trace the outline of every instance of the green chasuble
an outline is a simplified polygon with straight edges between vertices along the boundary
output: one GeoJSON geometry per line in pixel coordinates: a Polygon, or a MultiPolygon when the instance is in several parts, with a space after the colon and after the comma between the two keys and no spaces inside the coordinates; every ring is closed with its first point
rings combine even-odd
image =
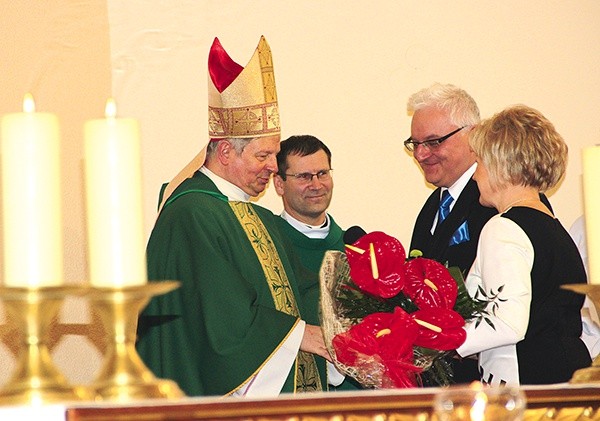
{"type": "MultiPolygon", "coordinates": [[[[165,295],[154,297],[139,319],[137,348],[140,356],[157,377],[173,379],[187,395],[226,395],[235,391],[257,372],[286,339],[300,319],[276,309],[273,296],[261,264],[247,235],[226,199],[206,176],[198,172],[193,177],[183,182],[175,191],[161,212],[150,237],[147,249],[148,273],[150,281],[177,280],[181,282],[181,287],[165,295]]],[[[288,258],[284,244],[288,241],[277,228],[276,220],[281,219],[262,207],[249,204],[268,231],[279,256],[294,296],[300,297],[293,269],[303,270],[288,258]]],[[[281,392],[293,392],[295,370],[293,365],[281,392]]],[[[297,299],[301,317],[305,313],[302,301],[297,299]]]]}
{"type": "MultiPolygon", "coordinates": [[[[325,252],[328,250],[333,250],[344,251],[344,243],[343,238],[344,232],[337,224],[330,214],[330,229],[328,235],[324,239],[314,238],[310,238],[296,229],[281,217],[277,222],[282,232],[290,239],[295,254],[299,257],[301,262],[307,269],[316,274],[316,277],[304,277],[299,279],[299,286],[301,297],[305,304],[306,308],[303,318],[307,323],[320,325],[319,313],[320,301],[320,287],[318,276],[325,252]]],[[[336,387],[329,386],[329,390],[355,390],[363,388],[353,379],[346,377],[343,383],[336,387]]],[[[319,368],[321,379],[326,379],[326,365],[325,360],[319,357],[317,361],[319,368]]]]}

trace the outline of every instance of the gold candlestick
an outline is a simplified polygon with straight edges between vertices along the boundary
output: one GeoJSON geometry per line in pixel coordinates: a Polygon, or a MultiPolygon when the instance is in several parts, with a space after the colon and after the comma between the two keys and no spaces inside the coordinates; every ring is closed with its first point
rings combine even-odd
{"type": "Polygon", "coordinates": [[[106,400],[129,401],[136,399],[153,398],[177,398],[185,396],[174,381],[163,379],[157,379],[154,375],[145,365],[137,353],[135,345],[138,315],[153,296],[166,293],[178,287],[180,282],[172,281],[164,281],[120,288],[93,288],[89,296],[93,308],[98,311],[104,325],[109,341],[104,363],[98,376],[91,386],[101,398],[106,400]]]}
{"type": "Polygon", "coordinates": [[[82,295],[87,291],[88,287],[68,286],[52,287],[24,288],[18,287],[0,287],[0,297],[21,335],[20,339],[15,372],[6,386],[0,390],[0,404],[14,405],[25,404],[36,405],[57,402],[89,400],[94,398],[88,389],[82,386],[71,386],[53,363],[47,344],[50,324],[58,312],[65,297],[69,295],[82,295]]]}
{"type": "MultiPolygon", "coordinates": [[[[587,368],[576,370],[569,383],[596,383],[600,382],[600,355],[597,355],[593,361],[591,366],[587,368]]],[[[592,284],[571,284],[567,285],[563,285],[563,288],[589,296],[596,308],[600,308],[600,285],[592,284]]]]}

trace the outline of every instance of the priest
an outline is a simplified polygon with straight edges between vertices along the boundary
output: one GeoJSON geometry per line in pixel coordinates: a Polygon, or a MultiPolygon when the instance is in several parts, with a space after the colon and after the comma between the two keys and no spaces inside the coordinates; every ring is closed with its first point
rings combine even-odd
{"type": "Polygon", "coordinates": [[[287,251],[286,239],[277,228],[274,215],[268,210],[249,202],[266,188],[272,174],[277,172],[276,155],[280,148],[280,125],[271,50],[262,36],[256,51],[245,68],[234,62],[216,38],[209,53],[209,144],[169,184],[164,191],[158,218],[149,240],[147,252],[149,278],[155,280],[179,280],[180,288],[166,295],[154,298],[139,319],[137,351],[148,366],[158,377],[173,379],[187,395],[233,395],[259,397],[275,396],[279,394],[323,390],[314,358],[329,358],[319,326],[307,324],[302,317],[304,306],[298,291],[298,276],[309,276],[287,251]]]}

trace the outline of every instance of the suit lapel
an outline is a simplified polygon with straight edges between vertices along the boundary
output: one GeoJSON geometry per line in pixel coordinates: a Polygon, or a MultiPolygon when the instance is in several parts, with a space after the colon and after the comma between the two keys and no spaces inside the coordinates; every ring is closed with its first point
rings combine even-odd
{"type": "Polygon", "coordinates": [[[429,251],[431,248],[432,240],[431,227],[439,206],[440,198],[440,188],[437,188],[428,198],[416,219],[411,242],[411,250],[417,249],[423,252],[426,256],[430,254],[429,251]]]}

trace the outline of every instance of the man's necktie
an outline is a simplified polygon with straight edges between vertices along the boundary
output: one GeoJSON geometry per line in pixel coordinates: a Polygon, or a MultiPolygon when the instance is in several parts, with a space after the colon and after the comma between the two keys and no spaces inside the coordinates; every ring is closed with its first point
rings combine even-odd
{"type": "Polygon", "coordinates": [[[442,196],[439,207],[438,214],[437,227],[445,220],[448,215],[450,211],[450,205],[454,199],[450,194],[448,190],[443,190],[442,196]]]}

